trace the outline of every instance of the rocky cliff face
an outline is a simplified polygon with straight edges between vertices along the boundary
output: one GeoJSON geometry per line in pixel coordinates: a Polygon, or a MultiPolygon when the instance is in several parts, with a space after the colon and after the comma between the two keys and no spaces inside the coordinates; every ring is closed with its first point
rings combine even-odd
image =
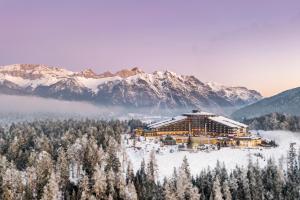
{"type": "Polygon", "coordinates": [[[33,65],[23,64],[21,65],[15,65],[5,66],[0,68],[0,93],[10,94],[31,95],[70,100],[83,100],[106,105],[116,105],[132,107],[180,108],[211,107],[221,108],[226,107],[244,106],[259,100],[263,97],[256,91],[241,87],[228,87],[212,83],[204,83],[193,76],[178,75],[170,71],[146,73],[137,68],[122,70],[116,73],[106,72],[101,74],[97,74],[90,69],[85,70],[81,72],[73,72],[57,67],[50,67],[43,65],[33,65]]]}

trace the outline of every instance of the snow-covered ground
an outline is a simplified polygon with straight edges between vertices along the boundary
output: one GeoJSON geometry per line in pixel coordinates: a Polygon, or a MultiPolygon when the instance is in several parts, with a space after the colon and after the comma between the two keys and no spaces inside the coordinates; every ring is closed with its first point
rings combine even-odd
{"type": "MultiPolygon", "coordinates": [[[[156,154],[156,158],[158,163],[159,173],[160,177],[169,176],[172,174],[174,167],[178,168],[181,164],[184,156],[186,156],[190,165],[192,174],[198,174],[201,170],[210,166],[211,168],[215,166],[218,159],[221,163],[225,163],[226,168],[231,169],[237,165],[242,166],[247,166],[250,154],[253,161],[259,160],[258,161],[261,166],[264,166],[269,158],[273,158],[276,162],[283,157],[283,162],[285,163],[287,152],[289,148],[289,144],[296,141],[296,148],[300,148],[300,133],[294,133],[286,131],[259,131],[260,135],[264,138],[275,140],[279,146],[275,148],[251,149],[243,149],[223,148],[220,150],[212,151],[208,153],[204,152],[191,153],[186,151],[177,151],[176,146],[161,148],[159,144],[152,141],[143,141],[137,144],[142,148],[139,150],[131,148],[126,148],[129,157],[133,164],[134,170],[138,169],[143,158],[147,160],[149,156],[151,149],[157,150],[159,147],[161,153],[156,154]],[[262,154],[263,158],[254,155],[258,153],[262,154]],[[170,148],[172,148],[176,152],[170,153],[170,148]]],[[[128,146],[130,146],[130,140],[128,146]]]]}

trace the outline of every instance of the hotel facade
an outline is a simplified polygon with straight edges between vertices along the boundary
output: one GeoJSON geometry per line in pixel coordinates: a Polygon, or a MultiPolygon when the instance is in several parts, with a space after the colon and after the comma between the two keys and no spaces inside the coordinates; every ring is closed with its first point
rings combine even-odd
{"type": "Polygon", "coordinates": [[[146,129],[141,132],[140,134],[146,137],[160,137],[169,135],[173,137],[178,142],[185,142],[187,138],[191,138],[195,143],[202,144],[221,144],[225,146],[231,145],[246,146],[255,146],[261,144],[261,138],[256,136],[252,136],[249,132],[248,126],[244,124],[222,116],[216,115],[212,113],[205,112],[197,110],[194,110],[190,113],[186,113],[176,117],[166,120],[155,123],[149,124],[146,129]]]}

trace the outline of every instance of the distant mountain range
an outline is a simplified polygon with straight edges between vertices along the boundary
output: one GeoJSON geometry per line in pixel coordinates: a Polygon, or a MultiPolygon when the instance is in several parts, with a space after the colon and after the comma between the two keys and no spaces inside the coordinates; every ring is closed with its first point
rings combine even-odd
{"type": "Polygon", "coordinates": [[[234,112],[232,115],[235,119],[240,119],[257,117],[268,114],[273,113],[289,114],[292,115],[300,116],[300,87],[299,87],[289,90],[288,90],[271,97],[263,99],[253,104],[249,105],[234,112]]]}
{"type": "Polygon", "coordinates": [[[101,74],[97,74],[90,69],[85,70],[81,72],[73,72],[57,67],[51,67],[43,65],[23,64],[18,64],[0,67],[0,93],[4,94],[23,95],[30,95],[51,98],[68,100],[85,101],[103,105],[116,105],[136,108],[145,107],[165,108],[169,109],[176,108],[221,108],[241,107],[256,102],[262,98],[261,94],[254,90],[250,90],[244,87],[228,87],[213,83],[206,83],[202,82],[193,76],[177,75],[176,73],[168,71],[157,71],[153,73],[146,73],[137,68],[121,70],[115,73],[105,72],[101,74]]]}

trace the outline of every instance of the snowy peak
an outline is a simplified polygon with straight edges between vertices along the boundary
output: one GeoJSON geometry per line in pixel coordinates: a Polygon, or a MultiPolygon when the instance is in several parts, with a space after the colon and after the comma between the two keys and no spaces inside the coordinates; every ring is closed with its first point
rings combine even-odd
{"type": "Polygon", "coordinates": [[[101,77],[97,75],[93,70],[89,68],[89,69],[84,70],[78,73],[77,75],[80,76],[87,78],[97,78],[101,77]]]}
{"type": "Polygon", "coordinates": [[[21,78],[34,80],[35,79],[39,79],[45,77],[65,77],[69,76],[73,74],[73,72],[57,67],[50,67],[45,65],[29,64],[17,64],[13,65],[10,65],[2,67],[0,67],[0,74],[4,75],[8,75],[21,78]]]}
{"type": "Polygon", "coordinates": [[[139,74],[144,73],[143,71],[136,67],[131,69],[130,70],[126,69],[119,71],[115,73],[115,76],[119,76],[120,77],[125,78],[139,74]]]}
{"type": "Polygon", "coordinates": [[[225,97],[233,100],[237,102],[240,101],[247,101],[249,105],[250,104],[262,99],[262,97],[260,93],[254,90],[250,90],[245,87],[241,87],[227,86],[222,85],[215,82],[207,82],[206,84],[215,92],[225,97]]]}
{"type": "Polygon", "coordinates": [[[72,78],[67,78],[69,79],[64,79],[52,85],[51,84],[51,89],[55,91],[65,91],[67,90],[76,93],[82,93],[82,92],[85,88],[85,86],[81,83],[77,82],[76,80],[72,78]]]}
{"type": "Polygon", "coordinates": [[[76,75],[81,76],[87,78],[100,78],[111,77],[118,76],[122,78],[127,78],[131,76],[138,75],[136,74],[144,73],[143,71],[138,68],[126,69],[121,70],[115,73],[112,73],[108,71],[98,75],[93,70],[89,68],[90,69],[86,69],[76,74],[76,75]]]}

